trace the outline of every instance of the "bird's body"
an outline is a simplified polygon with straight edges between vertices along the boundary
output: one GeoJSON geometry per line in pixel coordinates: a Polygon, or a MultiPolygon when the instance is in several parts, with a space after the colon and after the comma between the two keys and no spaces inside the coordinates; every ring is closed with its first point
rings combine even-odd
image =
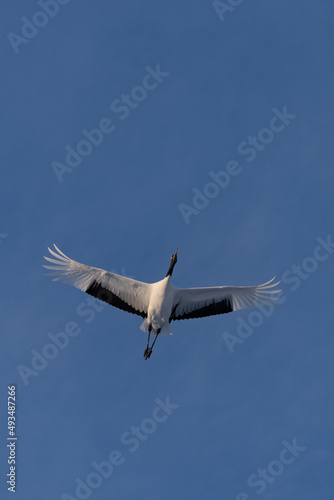
{"type": "Polygon", "coordinates": [[[144,358],[147,359],[151,356],[152,350],[156,340],[159,334],[171,334],[170,321],[174,298],[174,288],[170,281],[170,276],[169,274],[162,280],[151,285],[151,289],[148,306],[147,317],[141,325],[140,327],[144,332],[148,332],[147,346],[144,352],[144,358]],[[155,334],[155,338],[151,347],[149,347],[149,343],[151,331],[155,334]]]}
{"type": "Polygon", "coordinates": [[[162,334],[171,333],[169,320],[172,309],[174,297],[174,288],[170,281],[170,276],[166,276],[164,279],[151,285],[151,292],[149,300],[148,309],[147,320],[144,321],[141,327],[144,331],[148,330],[148,325],[152,325],[152,330],[158,331],[156,330],[160,329],[162,334]]]}
{"type": "Polygon", "coordinates": [[[177,261],[177,252],[172,256],[170,266],[165,278],[153,284],[145,283],[96,268],[90,267],[74,261],[65,255],[54,244],[56,252],[50,249],[49,251],[56,259],[45,257],[45,259],[54,265],[45,267],[53,270],[54,279],[69,283],[91,295],[118,308],[139,315],[145,319],[139,328],[148,333],[147,347],[144,354],[145,359],[149,358],[154,344],[159,334],[171,334],[170,321],[195,318],[227,313],[244,308],[253,307],[278,299],[272,296],[280,291],[272,290],[277,284],[272,284],[272,280],[262,285],[250,287],[234,287],[224,286],[216,287],[180,289],[173,286],[170,280],[175,265],[177,261]],[[156,336],[150,349],[149,341],[151,333],[156,336]]]}

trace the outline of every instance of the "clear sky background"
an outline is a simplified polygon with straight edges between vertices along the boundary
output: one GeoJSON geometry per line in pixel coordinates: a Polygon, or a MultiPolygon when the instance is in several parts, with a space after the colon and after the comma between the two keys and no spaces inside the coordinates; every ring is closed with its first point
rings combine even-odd
{"type": "Polygon", "coordinates": [[[334,6],[331,0],[232,1],[229,10],[217,12],[211,1],[75,1],[49,6],[49,18],[35,0],[4,1],[1,22],[2,89],[1,96],[1,219],[0,230],[1,296],[1,362],[0,483],[1,498],[12,498],[7,490],[7,385],[17,385],[17,500],[120,499],[262,500],[333,499],[333,348],[333,209],[333,26],[334,6]],[[88,295],[43,275],[43,256],[54,242],[74,260],[153,283],[165,277],[171,254],[180,249],[172,280],[175,286],[256,285],[275,277],[282,280],[283,303],[267,314],[246,310],[223,316],[172,323],[174,336],[159,338],[149,361],[143,361],[146,336],[138,329],[143,319],[96,302],[87,303],[88,295]],[[48,346],[53,336],[76,323],[76,334],[63,349],[48,346]],[[108,461],[112,450],[119,450],[118,461],[109,477],[101,478],[92,464],[108,461]],[[88,146],[82,131],[96,129],[100,123],[111,130],[98,145],[88,146]],[[53,356],[23,378],[18,367],[32,370],[32,357],[43,350],[53,356]],[[86,154],[70,172],[65,159],[67,146],[86,154]],[[212,183],[212,172],[225,179],[232,160],[236,166],[225,188],[212,183]],[[67,167],[60,182],[53,167],[55,161],[67,167]],[[119,100],[132,93],[127,110],[119,111],[119,100]],[[173,409],[157,411],[157,400],[165,404],[168,398],[173,409]],[[95,486],[76,491],[78,478],[95,486]],[[165,75],[145,78],[157,65],[165,75]],[[142,424],[144,432],[129,442],[130,436],[142,424]],[[285,110],[289,118],[273,119],[285,110]],[[181,214],[180,206],[190,211],[188,218],[181,214]],[[41,26],[37,29],[26,23],[33,20],[41,26]],[[143,81],[153,89],[143,91],[143,81]]]}

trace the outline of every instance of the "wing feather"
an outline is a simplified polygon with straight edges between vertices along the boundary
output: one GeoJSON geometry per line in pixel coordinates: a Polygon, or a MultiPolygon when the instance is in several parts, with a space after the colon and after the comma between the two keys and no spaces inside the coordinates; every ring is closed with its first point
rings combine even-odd
{"type": "Polygon", "coordinates": [[[44,265],[44,267],[53,271],[47,274],[53,276],[54,281],[60,280],[73,286],[115,307],[146,318],[151,289],[151,285],[101,269],[88,266],[77,262],[69,258],[54,245],[56,251],[48,248],[51,255],[56,258],[43,257],[53,265],[44,265]]]}
{"type": "Polygon", "coordinates": [[[219,287],[176,289],[174,299],[170,321],[202,317],[227,313],[240,309],[260,306],[262,304],[268,303],[280,299],[274,295],[278,293],[282,290],[270,290],[278,285],[279,282],[272,283],[275,278],[261,285],[256,286],[238,287],[225,286],[219,287]]]}

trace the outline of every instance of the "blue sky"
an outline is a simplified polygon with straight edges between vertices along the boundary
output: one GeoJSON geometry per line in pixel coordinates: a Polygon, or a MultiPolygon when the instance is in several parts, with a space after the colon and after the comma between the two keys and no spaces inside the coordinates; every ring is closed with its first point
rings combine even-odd
{"type": "Polygon", "coordinates": [[[2,125],[0,257],[2,281],[1,306],[1,498],[10,498],[7,488],[7,385],[17,385],[17,500],[85,498],[104,500],[112,498],[219,500],[331,499],[333,494],[333,346],[332,277],[334,268],[333,189],[333,32],[331,22],[334,12],[332,1],[221,2],[219,15],[211,1],[128,2],[42,2],[17,0],[6,4],[1,17],[2,95],[2,125]],[[260,284],[275,276],[282,280],[283,304],[268,312],[246,310],[223,316],[173,323],[174,336],[159,338],[149,361],[142,360],[147,337],[138,329],[142,318],[88,300],[88,295],[43,275],[43,256],[54,242],[74,260],[153,283],[165,276],[171,254],[180,249],[172,280],[175,286],[244,285],[260,284]],[[24,378],[17,367],[32,369],[33,356],[44,351],[53,356],[24,378]],[[72,333],[63,349],[54,347],[53,337],[66,329],[72,333]],[[65,162],[68,150],[82,152],[76,168],[65,162]],[[105,478],[91,465],[114,460],[113,471],[105,465],[105,478]],[[84,135],[101,126],[93,146],[84,135]],[[213,182],[212,173],[224,180],[230,171],[226,187],[213,182]],[[53,165],[63,168],[60,182],[53,165]]]}

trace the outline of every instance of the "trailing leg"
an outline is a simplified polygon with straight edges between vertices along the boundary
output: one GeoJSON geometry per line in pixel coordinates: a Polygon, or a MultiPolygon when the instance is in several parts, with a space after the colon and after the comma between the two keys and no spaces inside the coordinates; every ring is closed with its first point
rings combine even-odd
{"type": "Polygon", "coordinates": [[[154,340],[152,344],[151,349],[152,350],[159,334],[161,330],[162,329],[158,329],[154,340]]]}
{"type": "Polygon", "coordinates": [[[149,348],[149,344],[150,336],[152,328],[152,327],[150,324],[148,330],[148,335],[147,344],[146,348],[144,352],[144,358],[147,359],[148,359],[151,354],[152,350],[152,349],[149,348]]]}
{"type": "Polygon", "coordinates": [[[144,353],[144,358],[147,359],[151,356],[154,345],[159,334],[161,330],[162,329],[158,329],[154,340],[151,347],[149,347],[149,343],[150,333],[152,329],[150,326],[149,331],[147,346],[144,353]]]}

